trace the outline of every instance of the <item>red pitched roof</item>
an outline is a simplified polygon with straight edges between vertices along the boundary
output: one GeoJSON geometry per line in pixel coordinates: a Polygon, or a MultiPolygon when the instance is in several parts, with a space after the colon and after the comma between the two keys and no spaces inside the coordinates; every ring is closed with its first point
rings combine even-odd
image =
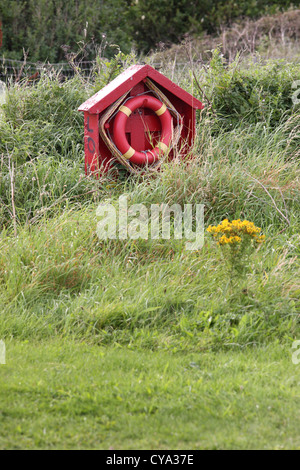
{"type": "Polygon", "coordinates": [[[148,77],[158,84],[167,89],[187,104],[196,109],[201,109],[204,107],[202,103],[187,92],[150,66],[148,65],[133,65],[122,73],[111,82],[81,105],[78,109],[80,111],[86,111],[92,114],[99,114],[133,87],[144,79],[148,77]]]}

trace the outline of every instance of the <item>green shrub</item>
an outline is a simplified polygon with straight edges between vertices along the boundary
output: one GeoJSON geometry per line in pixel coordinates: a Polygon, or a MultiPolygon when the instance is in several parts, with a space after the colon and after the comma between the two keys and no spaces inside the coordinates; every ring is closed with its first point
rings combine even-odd
{"type": "Polygon", "coordinates": [[[59,159],[77,159],[82,156],[82,134],[83,118],[82,114],[77,112],[78,107],[87,97],[86,91],[81,81],[77,78],[61,83],[58,75],[54,76],[43,75],[37,85],[31,87],[26,84],[16,85],[11,88],[6,103],[3,107],[4,115],[0,123],[0,152],[8,151],[16,162],[21,163],[40,155],[57,157],[59,159]]]}
{"type": "Polygon", "coordinates": [[[88,92],[86,84],[78,77],[61,83],[59,75],[45,74],[35,86],[29,86],[25,83],[10,87],[6,104],[2,106],[0,117],[0,153],[1,157],[0,176],[0,226],[7,226],[11,221],[12,208],[11,191],[11,175],[8,168],[14,166],[14,182],[15,188],[14,201],[18,223],[38,219],[46,212],[49,216],[65,207],[67,201],[82,203],[98,198],[99,194],[107,191],[106,186],[100,187],[93,178],[88,179],[84,178],[84,169],[83,114],[78,112],[79,105],[84,101],[92,91],[88,92]]]}
{"type": "MultiPolygon", "coordinates": [[[[207,73],[199,72],[199,80],[206,95],[210,97],[213,109],[218,116],[217,129],[221,127],[229,130],[243,121],[244,125],[262,123],[266,126],[275,127],[300,111],[300,105],[293,105],[292,96],[294,92],[293,83],[299,79],[300,73],[300,64],[287,64],[283,61],[270,61],[266,63],[239,63],[239,57],[232,63],[228,65],[217,48],[213,54],[207,73]]],[[[205,99],[202,92],[197,87],[195,82],[193,90],[201,100],[205,99]]]]}
{"type": "MultiPolygon", "coordinates": [[[[178,43],[186,33],[191,32],[198,34],[204,32],[216,32],[221,25],[227,25],[237,18],[244,17],[256,18],[267,13],[274,13],[278,10],[285,10],[296,4],[295,0],[261,0],[249,1],[220,0],[191,2],[187,0],[141,0],[133,2],[126,0],[114,0],[91,3],[87,0],[21,0],[1,0],[0,9],[0,18],[3,22],[3,52],[7,57],[22,59],[24,49],[29,51],[29,59],[54,62],[64,60],[66,51],[75,49],[78,44],[87,43],[84,49],[84,57],[95,58],[95,44],[105,48],[106,43],[119,44],[124,52],[128,53],[133,46],[140,52],[147,52],[161,43],[178,43]],[[62,46],[68,46],[63,51],[62,46]]],[[[113,52],[108,48],[104,53],[112,57],[113,52]]]]}

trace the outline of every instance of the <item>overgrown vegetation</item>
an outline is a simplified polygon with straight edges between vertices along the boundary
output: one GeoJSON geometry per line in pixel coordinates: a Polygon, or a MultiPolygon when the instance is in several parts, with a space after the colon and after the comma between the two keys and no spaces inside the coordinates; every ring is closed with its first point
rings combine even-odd
{"type": "Polygon", "coordinates": [[[300,9],[292,9],[282,13],[271,14],[262,16],[258,19],[242,18],[237,19],[231,26],[222,25],[216,34],[212,34],[191,35],[188,42],[185,40],[178,44],[173,44],[170,48],[166,45],[162,44],[157,49],[152,57],[157,64],[162,64],[169,63],[169,67],[177,63],[186,64],[186,60],[187,54],[194,61],[204,63],[210,59],[210,51],[219,47],[225,58],[228,63],[232,63],[238,54],[249,55],[254,56],[254,61],[257,58],[268,60],[273,58],[286,60],[292,62],[297,62],[299,58],[300,16],[300,9]]]}
{"type": "Polygon", "coordinates": [[[179,68],[163,68],[163,72],[207,104],[197,123],[198,135],[191,163],[169,163],[154,178],[125,176],[122,172],[116,181],[109,175],[97,180],[84,175],[83,120],[77,106],[121,71],[134,57],[120,54],[104,65],[99,58],[89,81],[79,75],[69,81],[62,81],[60,75],[44,73],[37,84],[19,83],[10,87],[6,103],[0,110],[0,224],[0,301],[1,307],[0,338],[5,340],[15,362],[25,353],[29,357],[21,363],[32,370],[24,379],[21,370],[11,366],[3,373],[2,398],[6,412],[0,414],[6,436],[0,436],[0,447],[18,447],[18,441],[10,437],[19,434],[23,447],[147,448],[150,444],[156,448],[239,447],[289,448],[300,445],[297,434],[299,397],[296,387],[296,373],[288,355],[293,341],[299,338],[300,172],[299,168],[300,130],[299,126],[300,108],[293,96],[293,84],[300,76],[300,65],[280,61],[256,62],[238,57],[228,65],[217,48],[208,64],[194,66],[187,74],[179,68]],[[100,241],[96,234],[96,207],[104,200],[117,205],[120,194],[128,194],[131,203],[144,203],[148,208],[153,203],[205,204],[205,226],[219,224],[225,219],[247,219],[260,227],[267,239],[252,254],[244,284],[232,286],[220,250],[207,235],[203,249],[189,253],[181,240],[120,240],[100,241]],[[168,427],[170,412],[179,419],[182,430],[178,433],[168,427]],[[28,413],[21,424],[17,424],[25,394],[28,413]],[[240,426],[246,412],[248,425],[245,437],[241,437],[240,426]],[[159,415],[165,428],[154,440],[154,428],[161,425],[159,415]],[[146,416],[152,434],[148,439],[143,426],[146,416]],[[229,384],[224,368],[237,376],[229,384]],[[58,440],[55,429],[58,425],[65,435],[58,440]],[[273,431],[274,425],[281,428],[280,440],[273,431]],[[232,437],[223,436],[224,422],[232,437]],[[195,439],[195,429],[201,431],[201,439],[195,439]],[[206,425],[198,427],[197,414],[206,425]],[[146,375],[138,368],[148,364],[146,375]],[[43,410],[37,418],[35,404],[43,410]],[[104,437],[95,441],[98,429],[104,437]],[[7,405],[7,395],[15,398],[7,405]],[[105,394],[99,392],[105,382],[105,394]],[[98,366],[102,375],[94,372],[98,366]]]}
{"type": "MultiPolygon", "coordinates": [[[[10,90],[0,123],[1,175],[0,187],[2,236],[0,261],[1,271],[1,298],[5,315],[0,328],[0,336],[7,337],[11,335],[25,339],[33,336],[41,338],[59,334],[81,337],[94,343],[118,343],[142,347],[192,350],[210,346],[217,347],[233,342],[244,343],[293,338],[298,330],[299,286],[297,282],[299,242],[299,106],[292,103],[292,84],[300,72],[299,66],[273,63],[245,68],[236,61],[227,67],[219,52],[215,50],[207,72],[200,68],[193,73],[199,80],[184,83],[185,87],[202,99],[197,82],[211,99],[199,121],[195,158],[190,165],[169,163],[155,179],[135,179],[131,177],[113,183],[108,176],[99,181],[83,176],[83,119],[76,109],[96,85],[79,77],[67,82],[60,82],[59,76],[43,76],[37,85],[17,84],[10,90]],[[250,288],[236,296],[229,289],[225,271],[219,268],[220,256],[208,239],[202,252],[187,253],[178,241],[119,241],[101,242],[97,239],[95,210],[100,201],[110,199],[114,204],[123,192],[129,193],[132,203],[204,203],[206,210],[206,223],[218,224],[225,218],[247,218],[260,227],[267,236],[266,245],[257,250],[247,282],[250,288]],[[17,236],[10,235],[12,228],[17,236]]],[[[109,66],[115,70],[114,60],[109,66]]]]}
{"type": "MultiPolygon", "coordinates": [[[[29,58],[34,61],[44,61],[57,62],[65,59],[65,51],[60,46],[66,46],[73,51],[78,43],[83,41],[88,44],[85,49],[85,57],[93,58],[94,44],[103,44],[107,41],[114,44],[122,44],[122,50],[128,53],[133,46],[140,52],[147,52],[161,43],[176,43],[182,39],[185,33],[199,34],[205,32],[211,33],[217,31],[219,27],[231,24],[234,19],[246,16],[252,18],[256,18],[264,14],[273,13],[299,5],[298,0],[257,0],[252,2],[228,0],[198,1],[176,0],[141,0],[137,1],[125,0],[117,0],[90,2],[85,0],[1,0],[0,11],[0,19],[3,23],[3,53],[12,59],[22,59],[24,48],[29,51],[29,58]]],[[[113,54],[108,49],[107,54],[113,54]]]]}

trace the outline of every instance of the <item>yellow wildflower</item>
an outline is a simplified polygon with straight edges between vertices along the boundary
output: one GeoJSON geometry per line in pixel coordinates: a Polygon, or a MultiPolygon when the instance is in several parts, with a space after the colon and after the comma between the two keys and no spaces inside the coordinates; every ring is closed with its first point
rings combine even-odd
{"type": "Polygon", "coordinates": [[[254,223],[247,220],[241,221],[241,219],[236,219],[231,222],[230,223],[228,219],[224,219],[218,226],[214,226],[210,225],[207,230],[210,233],[214,236],[219,245],[224,245],[228,244],[233,245],[242,243],[245,237],[249,237],[258,243],[262,243],[266,240],[264,235],[259,236],[261,229],[260,227],[256,227],[254,223]]]}

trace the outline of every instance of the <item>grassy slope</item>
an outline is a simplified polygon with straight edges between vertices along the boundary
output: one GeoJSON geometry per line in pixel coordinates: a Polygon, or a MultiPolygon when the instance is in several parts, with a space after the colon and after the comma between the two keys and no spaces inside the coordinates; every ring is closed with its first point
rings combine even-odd
{"type": "MultiPolygon", "coordinates": [[[[219,118],[206,114],[199,125],[194,164],[188,165],[168,165],[162,173],[152,180],[121,180],[116,186],[107,177],[98,182],[83,178],[82,120],[75,108],[91,92],[79,79],[63,84],[46,76],[37,86],[11,89],[9,101],[0,121],[1,179],[0,296],[1,308],[0,337],[8,341],[8,366],[0,366],[1,385],[0,448],[28,447],[207,448],[299,447],[299,368],[291,363],[291,342],[299,337],[299,206],[299,111],[291,107],[291,85],[299,72],[297,65],[273,64],[244,69],[236,64],[226,70],[219,56],[214,55],[209,73],[202,77],[219,118]],[[96,236],[96,207],[101,200],[108,199],[114,204],[125,191],[134,203],[205,203],[206,225],[237,217],[252,219],[267,236],[267,241],[253,256],[246,280],[232,288],[219,249],[207,238],[203,249],[198,252],[186,252],[182,243],[172,241],[100,242],[96,236]],[[17,238],[12,232],[10,181],[8,167],[13,160],[15,168],[17,238]],[[175,434],[173,422],[179,425],[175,434]]],[[[193,92],[198,92],[185,75],[181,77],[183,86],[193,92]]]]}
{"type": "Polygon", "coordinates": [[[209,345],[216,348],[229,343],[260,343],[278,338],[289,341],[298,333],[299,289],[298,236],[287,234],[274,236],[270,230],[266,245],[256,253],[246,282],[232,291],[221,254],[207,239],[204,248],[199,252],[187,252],[182,243],[155,241],[98,242],[95,232],[96,222],[95,209],[90,208],[85,210],[67,212],[59,218],[40,224],[38,229],[23,229],[17,239],[2,237],[0,263],[3,280],[1,294],[4,308],[0,331],[1,337],[15,336],[24,339],[37,338],[42,339],[61,334],[99,344],[117,343],[154,349],[189,350],[198,350],[209,345]]]}

